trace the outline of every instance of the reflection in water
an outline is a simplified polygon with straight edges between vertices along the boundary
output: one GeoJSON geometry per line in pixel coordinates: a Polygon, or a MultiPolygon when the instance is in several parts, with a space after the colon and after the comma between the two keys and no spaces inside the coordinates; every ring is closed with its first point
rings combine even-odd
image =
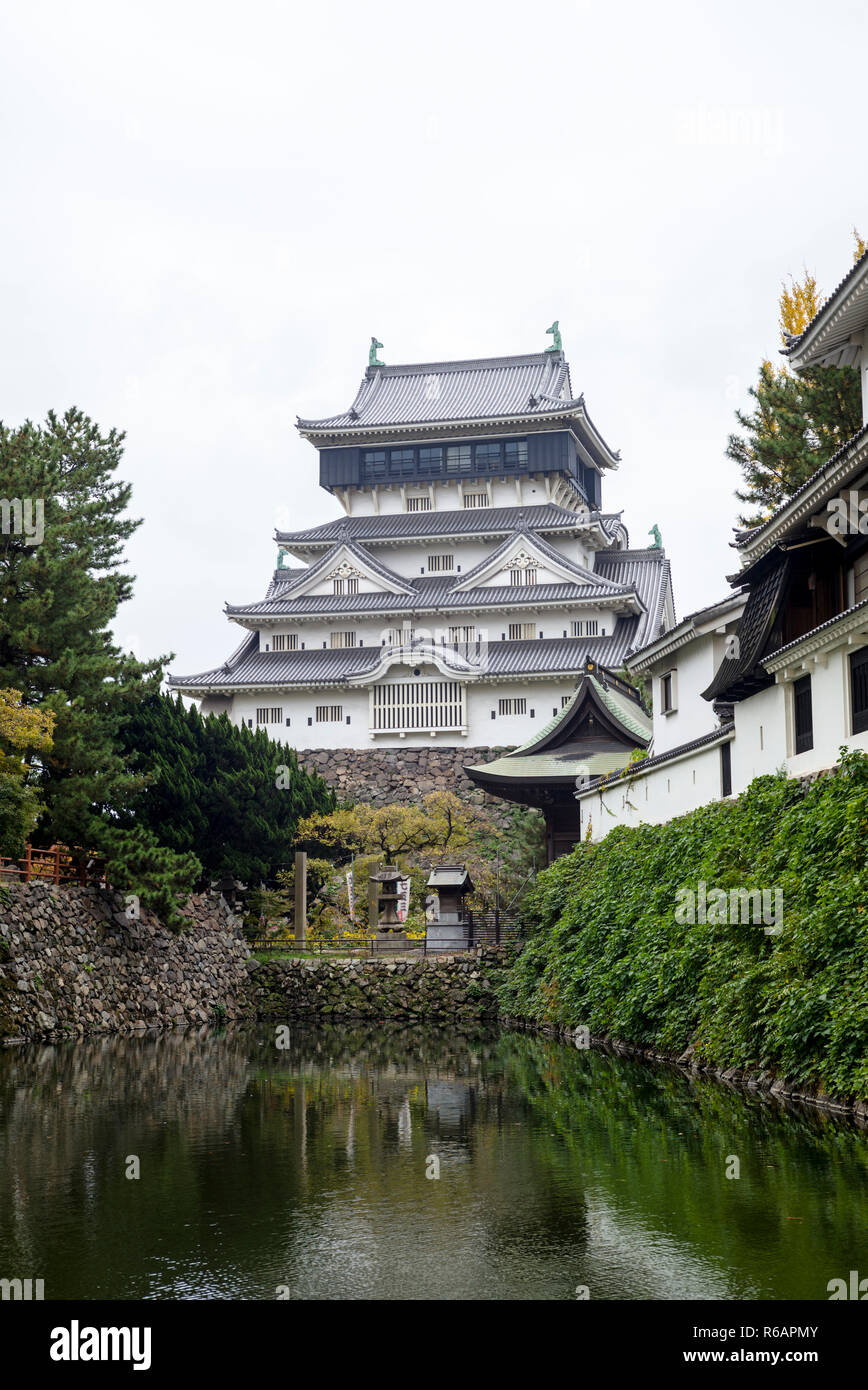
{"type": "Polygon", "coordinates": [[[275,1028],[220,1034],[211,1031],[8,1049],[0,1053],[0,1277],[44,1278],[46,1298],[273,1298],[282,1286],[295,1298],[566,1299],[586,1284],[593,1298],[827,1298],[826,1283],[860,1267],[868,1208],[868,1138],[847,1121],[781,1107],[677,1074],[523,1035],[399,1027],[292,1029],[289,1048],[277,1049],[275,1028]],[[729,1156],[740,1158],[741,1179],[725,1178],[729,1156]],[[125,1177],[132,1155],[140,1159],[140,1180],[125,1177]]]}

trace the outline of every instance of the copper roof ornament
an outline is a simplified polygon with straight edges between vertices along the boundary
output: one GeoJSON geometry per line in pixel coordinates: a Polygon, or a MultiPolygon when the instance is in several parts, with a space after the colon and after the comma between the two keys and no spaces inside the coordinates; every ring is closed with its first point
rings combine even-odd
{"type": "Polygon", "coordinates": [[[553,343],[544,350],[549,353],[563,352],[562,338],[559,329],[559,321],[555,320],[551,326],[546,329],[546,334],[553,336],[553,343]]]}

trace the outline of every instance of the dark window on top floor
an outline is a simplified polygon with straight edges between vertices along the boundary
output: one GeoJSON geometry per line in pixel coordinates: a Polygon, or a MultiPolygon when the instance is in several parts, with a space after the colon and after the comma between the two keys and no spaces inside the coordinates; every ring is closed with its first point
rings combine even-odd
{"type": "Polygon", "coordinates": [[[476,445],[475,454],[476,467],[478,472],[496,471],[502,468],[503,449],[501,442],[484,442],[476,445]]]}
{"type": "Polygon", "coordinates": [[[373,479],[386,478],[386,455],[385,450],[365,450],[362,457],[363,477],[367,479],[373,479]]]}
{"type": "Polygon", "coordinates": [[[528,459],[528,440],[507,440],[447,445],[427,445],[417,448],[375,449],[362,451],[362,480],[369,482],[399,478],[449,476],[463,476],[493,474],[526,469],[528,459]]]}
{"type": "Polygon", "coordinates": [[[794,682],[793,687],[794,728],[795,736],[795,753],[797,754],[813,749],[812,697],[810,676],[806,676],[794,682]]]}
{"type": "Polygon", "coordinates": [[[511,469],[527,466],[528,452],[527,440],[507,440],[504,445],[504,455],[506,466],[511,469]]]}
{"type": "Polygon", "coordinates": [[[412,447],[402,449],[391,449],[389,457],[389,476],[394,477],[409,477],[415,474],[415,451],[412,447]]]}
{"type": "Polygon", "coordinates": [[[436,476],[442,473],[443,463],[443,446],[424,446],[419,448],[418,454],[419,460],[419,474],[426,476],[436,476]]]}
{"type": "Polygon", "coordinates": [[[868,730],[868,647],[850,654],[852,734],[868,730]]]}
{"type": "Polygon", "coordinates": [[[471,445],[467,444],[447,446],[446,455],[446,469],[447,475],[454,475],[469,474],[472,468],[471,457],[471,445]]]}

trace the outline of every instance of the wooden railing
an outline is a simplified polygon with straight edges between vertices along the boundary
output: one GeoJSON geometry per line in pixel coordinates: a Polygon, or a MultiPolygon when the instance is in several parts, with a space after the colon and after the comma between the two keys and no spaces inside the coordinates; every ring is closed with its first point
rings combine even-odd
{"type": "Polygon", "coordinates": [[[27,844],[24,856],[19,859],[0,857],[0,882],[20,882],[43,881],[58,884],[70,882],[82,884],[105,881],[103,862],[94,856],[84,857],[74,854],[67,846],[56,844],[48,848],[38,848],[27,844]]]}

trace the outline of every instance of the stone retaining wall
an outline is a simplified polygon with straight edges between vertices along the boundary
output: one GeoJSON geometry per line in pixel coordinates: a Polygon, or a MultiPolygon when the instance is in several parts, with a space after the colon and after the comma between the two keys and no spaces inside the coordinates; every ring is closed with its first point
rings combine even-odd
{"type": "Polygon", "coordinates": [[[126,920],[123,898],[95,887],[55,886],[35,882],[0,888],[0,1038],[38,1036],[55,1032],[77,1035],[204,1023],[241,1016],[250,975],[245,964],[250,952],[230,911],[220,896],[208,894],[192,897],[185,911],[190,928],[176,936],[145,911],[137,921],[126,920]]]}
{"type": "Polygon", "coordinates": [[[498,1009],[495,987],[517,950],[514,946],[484,947],[460,956],[414,961],[307,962],[280,958],[258,966],[251,978],[250,1003],[259,1017],[324,1019],[333,1022],[342,1019],[473,1020],[496,1017],[498,1009]]]}
{"type": "Polygon", "coordinates": [[[497,1016],[495,989],[517,948],[513,945],[484,947],[455,957],[408,960],[385,959],[357,961],[271,959],[264,963],[250,957],[238,923],[221,897],[209,893],[192,898],[184,911],[190,925],[178,935],[168,931],[148,912],[135,921],[126,920],[123,898],[95,887],[54,886],[36,882],[0,888],[0,1039],[86,1035],[211,1024],[225,1020],[264,1017],[326,1019],[478,1020],[497,1016]]]}
{"type": "Polygon", "coordinates": [[[485,806],[497,821],[507,822],[511,813],[503,801],[489,796],[471,782],[464,772],[464,766],[487,763],[509,750],[505,748],[431,747],[417,748],[332,749],[299,751],[299,763],[306,771],[319,773],[342,800],[362,800],[376,805],[387,804],[409,805],[432,791],[449,790],[473,804],[485,806]]]}

